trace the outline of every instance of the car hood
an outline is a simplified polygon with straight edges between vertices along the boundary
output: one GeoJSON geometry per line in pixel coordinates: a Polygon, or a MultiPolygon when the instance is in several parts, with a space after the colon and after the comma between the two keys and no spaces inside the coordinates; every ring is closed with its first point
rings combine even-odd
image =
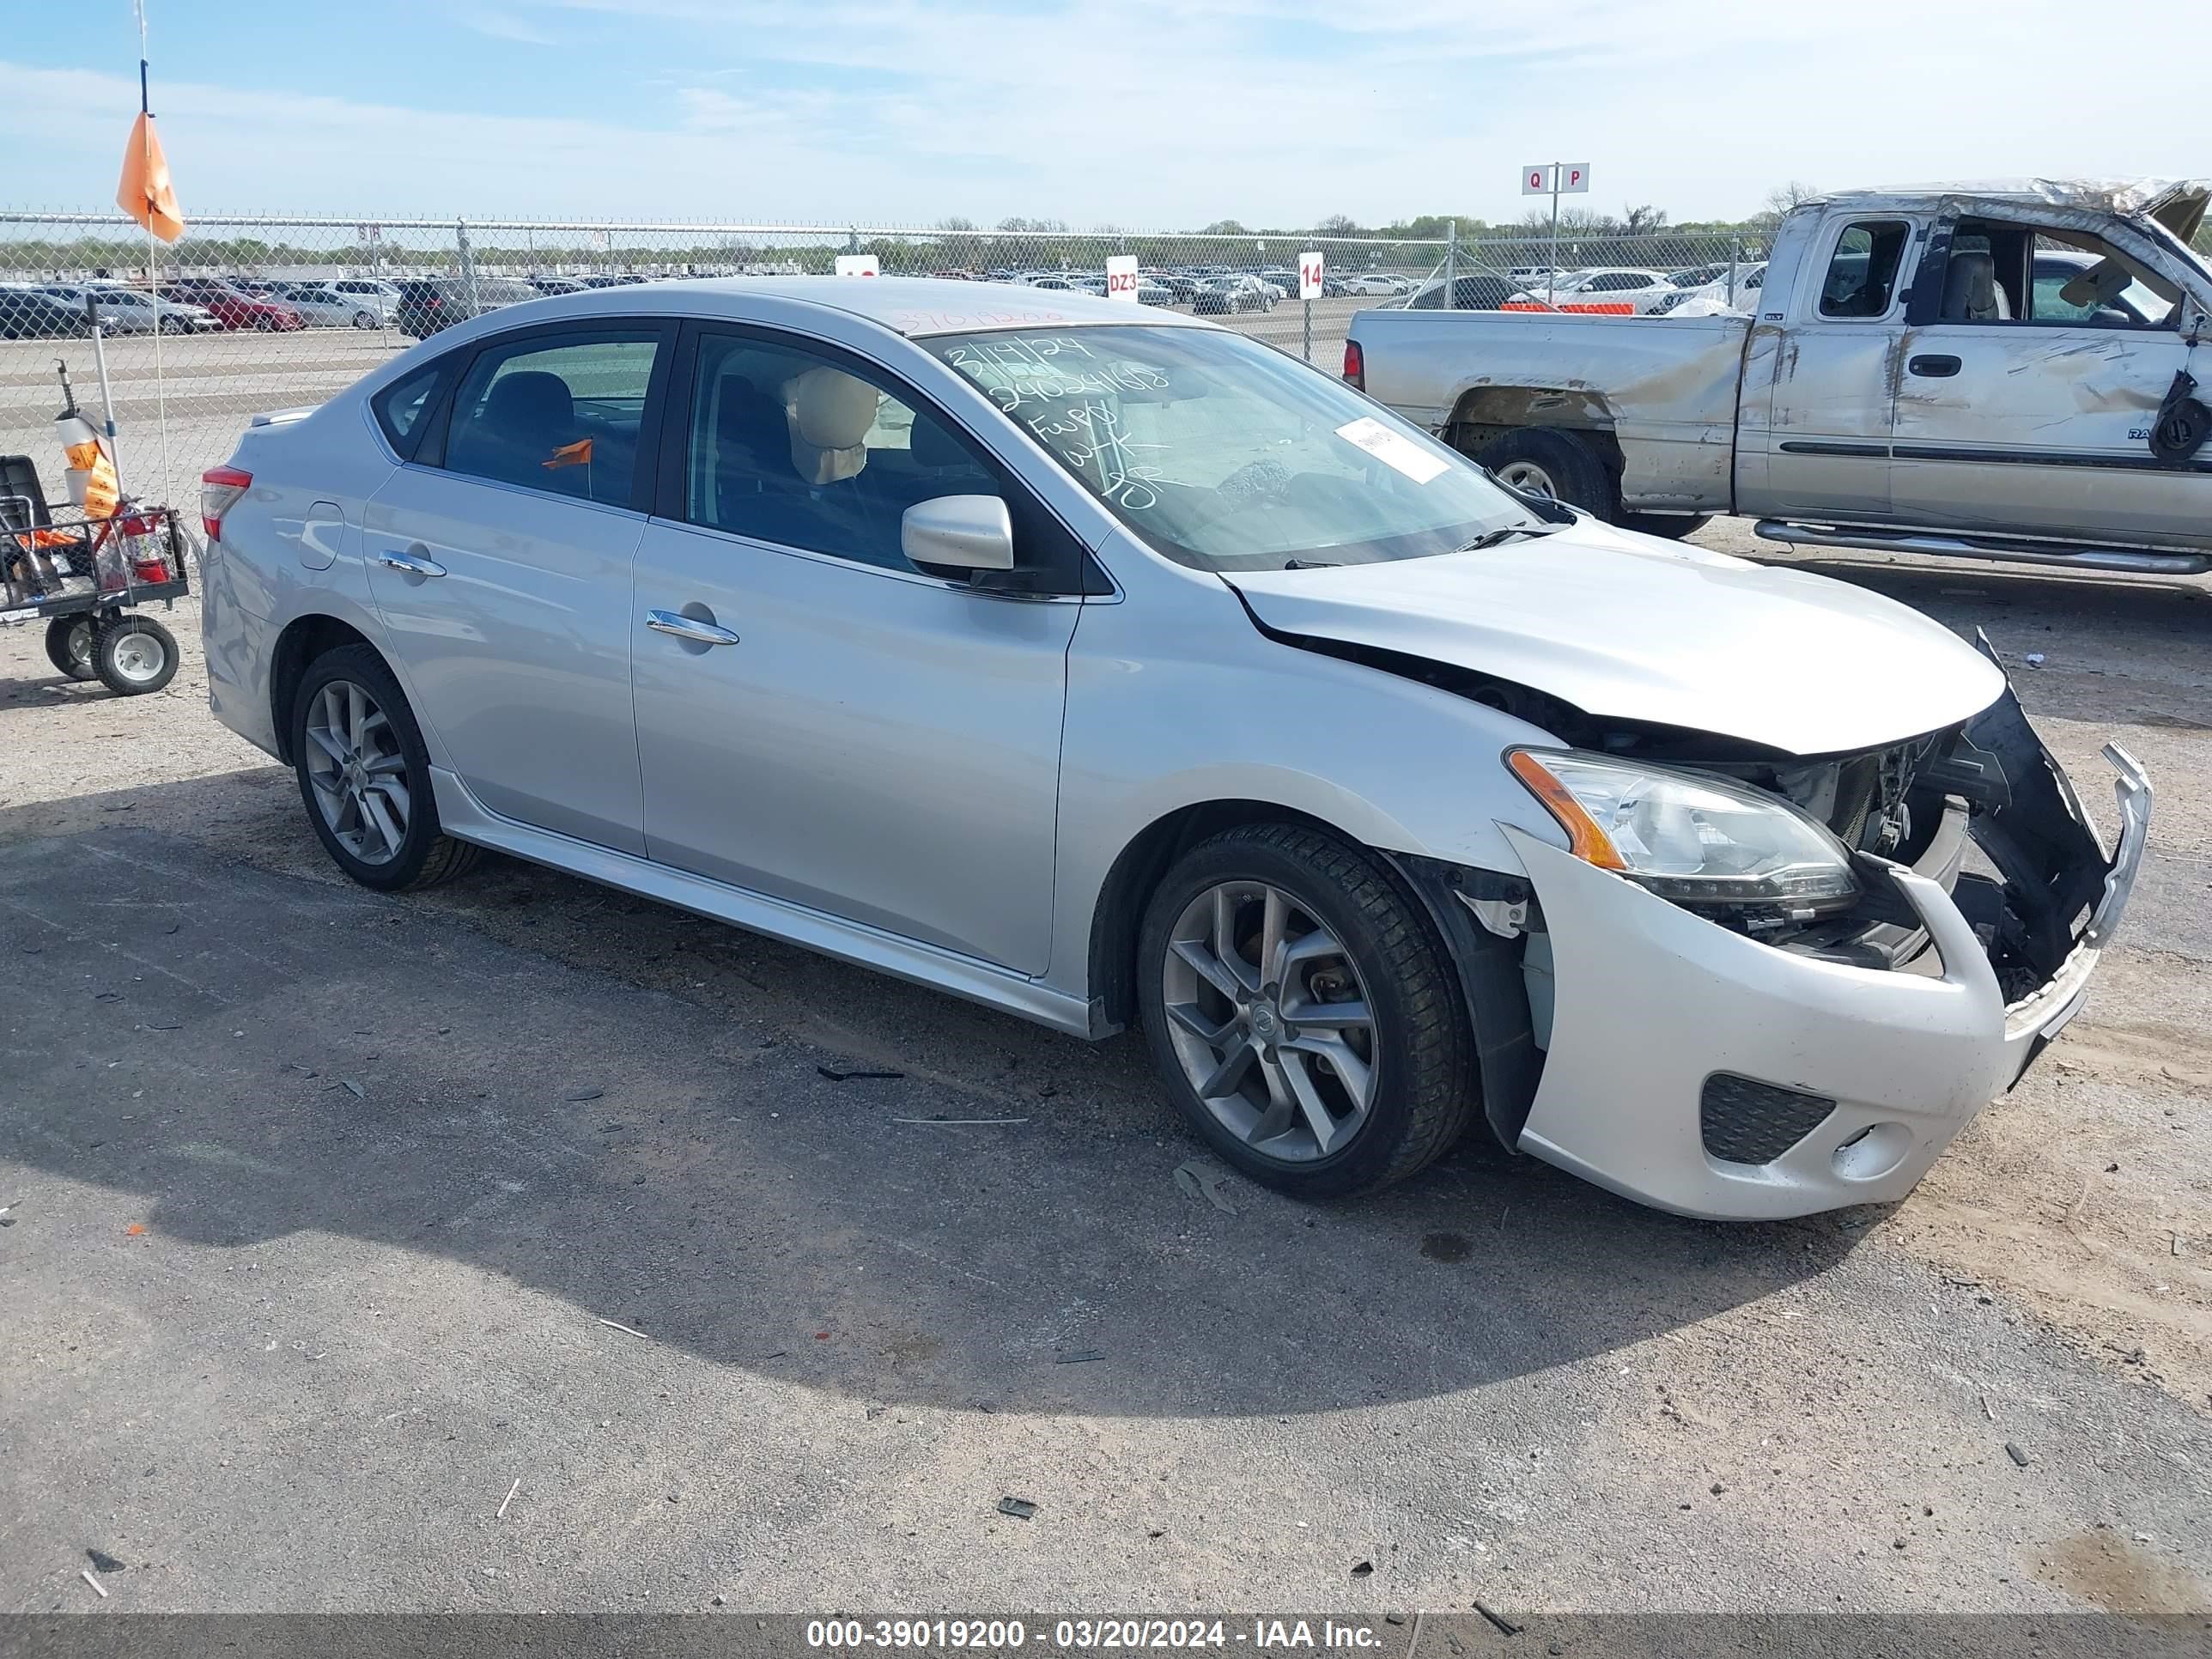
{"type": "Polygon", "coordinates": [[[1273,632],[1372,647],[1473,671],[1555,696],[1590,715],[1696,729],[1808,757],[1881,746],[1961,721],[1983,709],[2005,689],[2002,672],[1948,629],[1905,605],[1839,581],[1796,570],[1760,565],[1581,520],[1553,534],[1465,554],[1339,568],[1225,574],[1261,624],[1273,632]]]}

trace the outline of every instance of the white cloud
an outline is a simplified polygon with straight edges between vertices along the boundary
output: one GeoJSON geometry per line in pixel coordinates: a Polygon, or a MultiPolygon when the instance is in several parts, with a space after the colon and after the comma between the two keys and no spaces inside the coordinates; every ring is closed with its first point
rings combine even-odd
{"type": "MultiPolygon", "coordinates": [[[[166,86],[163,129],[188,210],[399,211],[926,223],[955,212],[985,222],[1012,213],[1136,225],[1195,225],[1219,216],[1290,225],[1340,210],[1370,222],[1425,210],[1517,216],[1516,168],[1560,157],[1593,164],[1598,206],[1652,201],[1680,219],[1743,214],[1788,178],[1838,186],[1929,176],[2173,173],[2203,152],[2196,109],[2145,86],[2138,34],[2080,28],[2073,0],[2015,0],[2003,27],[1917,0],[1861,0],[1845,14],[1778,0],[1547,0],[1526,7],[1411,0],[1365,8],[1327,0],[1095,0],[1044,10],[1004,0],[566,0],[560,9],[501,8],[464,14],[470,27],[562,36],[614,17],[666,39],[669,84],[627,89],[635,116],[611,118],[611,97],[571,115],[496,116],[238,85],[166,86]]],[[[11,91],[0,116],[9,153],[34,159],[9,191],[70,206],[106,200],[110,158],[80,154],[90,111],[116,110],[118,134],[136,91],[122,77],[0,66],[11,91]]]]}

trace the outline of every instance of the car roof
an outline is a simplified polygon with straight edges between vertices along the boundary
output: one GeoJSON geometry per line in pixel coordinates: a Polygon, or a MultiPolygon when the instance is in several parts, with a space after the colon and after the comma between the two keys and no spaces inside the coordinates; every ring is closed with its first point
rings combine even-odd
{"type": "Polygon", "coordinates": [[[744,301],[757,298],[796,301],[860,318],[910,338],[1015,327],[1123,325],[1213,328],[1215,324],[1155,309],[1139,315],[1127,301],[1109,301],[1073,289],[1042,290],[1018,284],[919,277],[777,276],[661,280],[645,284],[549,296],[527,303],[533,315],[548,317],[633,314],[644,311],[743,319],[744,301]]]}

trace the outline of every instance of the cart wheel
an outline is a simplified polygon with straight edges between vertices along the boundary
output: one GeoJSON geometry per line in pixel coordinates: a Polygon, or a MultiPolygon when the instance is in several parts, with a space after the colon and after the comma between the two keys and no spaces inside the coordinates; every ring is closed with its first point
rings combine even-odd
{"type": "Polygon", "coordinates": [[[157,691],[167,684],[175,673],[179,660],[177,641],[167,629],[149,618],[122,614],[101,625],[94,636],[93,665],[100,681],[116,696],[136,696],[157,691]]]}
{"type": "Polygon", "coordinates": [[[96,678],[93,661],[94,630],[89,616],[64,616],[50,618],[46,635],[46,651],[55,668],[73,680],[85,681],[96,678]]]}

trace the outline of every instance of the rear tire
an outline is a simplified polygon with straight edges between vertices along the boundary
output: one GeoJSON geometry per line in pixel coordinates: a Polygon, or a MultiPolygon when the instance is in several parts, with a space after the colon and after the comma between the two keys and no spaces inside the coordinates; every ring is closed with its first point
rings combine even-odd
{"type": "Polygon", "coordinates": [[[1275,822],[1234,828],[1194,848],[1174,864],[1149,901],[1139,936],[1137,969],[1140,1016],[1155,1062],[1178,1109],[1216,1154],[1251,1179],[1297,1198],[1333,1198],[1375,1190],[1411,1176],[1453,1145],[1480,1104],[1472,1043],[1455,971],[1421,903],[1388,866],[1369,850],[1307,825],[1275,822]]]}
{"type": "Polygon", "coordinates": [[[1577,434],[1555,428],[1521,428],[1508,433],[1488,444],[1474,458],[1509,487],[1527,494],[1543,495],[1585,510],[1606,522],[1616,521],[1620,514],[1618,493],[1610,473],[1595,451],[1577,434]]]}
{"type": "Polygon", "coordinates": [[[331,650],[309,665],[295,692],[287,730],[295,774],[310,823],[335,863],[355,881],[378,890],[396,891],[429,887],[464,873],[477,863],[482,849],[441,832],[425,745],[401,688],[380,655],[368,645],[349,645],[331,650]]]}
{"type": "Polygon", "coordinates": [[[1618,521],[1622,528],[1662,538],[1679,540],[1692,535],[1710,523],[1711,515],[1684,515],[1634,513],[1623,511],[1618,521]]]}
{"type": "Polygon", "coordinates": [[[46,654],[57,670],[75,681],[88,681],[97,678],[93,661],[94,631],[91,617],[82,615],[56,617],[48,621],[45,641],[46,654]]]}
{"type": "Polygon", "coordinates": [[[122,613],[100,624],[93,635],[90,665],[101,684],[117,696],[147,695],[164,689],[174,676],[179,659],[176,639],[164,626],[147,617],[122,613]]]}
{"type": "Polygon", "coordinates": [[[376,327],[376,319],[371,313],[365,310],[356,313],[352,319],[353,326],[360,330],[369,330],[376,327]]]}

